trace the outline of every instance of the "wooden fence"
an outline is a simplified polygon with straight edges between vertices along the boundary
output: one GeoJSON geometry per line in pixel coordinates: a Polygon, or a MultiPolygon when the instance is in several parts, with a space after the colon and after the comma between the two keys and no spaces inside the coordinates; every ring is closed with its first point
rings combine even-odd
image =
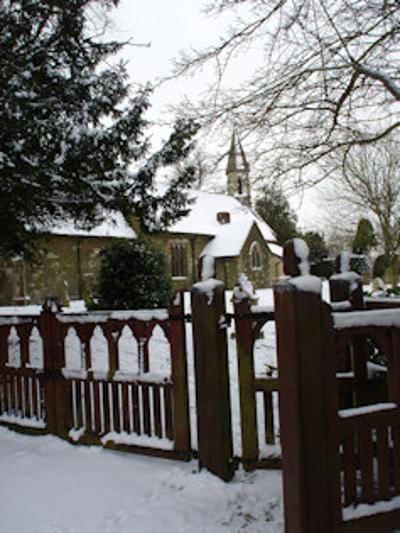
{"type": "MultiPolygon", "coordinates": [[[[321,301],[319,294],[300,289],[292,279],[277,285],[275,292],[275,312],[264,310],[243,299],[235,303],[233,315],[226,312],[223,286],[216,282],[210,292],[194,288],[192,292],[192,317],[185,316],[182,302],[166,311],[93,313],[71,315],[61,314],[50,301],[40,316],[0,318],[0,422],[34,432],[50,432],[74,442],[100,444],[155,455],[186,459],[191,458],[185,323],[188,319],[193,321],[199,463],[226,480],[231,479],[238,460],[248,469],[277,466],[279,461],[262,453],[264,449],[280,440],[282,444],[286,531],[301,533],[349,531],[389,531],[400,524],[400,511],[392,510],[400,504],[400,310],[373,309],[373,302],[364,303],[359,284],[355,290],[338,278],[331,286],[333,307],[321,301]],[[231,411],[226,327],[230,320],[234,322],[236,334],[242,454],[233,458],[231,411]],[[258,377],[254,367],[254,347],[264,326],[275,319],[277,326],[279,375],[258,377]],[[157,329],[168,341],[170,370],[162,375],[154,373],[152,341],[157,329]],[[380,350],[387,357],[387,372],[378,372],[379,378],[371,380],[369,374],[377,371],[367,362],[371,348],[380,350]],[[71,354],[80,361],[74,368],[67,364],[71,354]],[[137,359],[137,368],[127,368],[127,360],[137,359]],[[280,436],[276,432],[278,415],[280,419],[280,436]],[[128,344],[130,352],[124,360],[123,353],[128,344]]],[[[285,272],[295,277],[299,275],[298,262],[290,245],[286,249],[285,272]]]]}
{"type": "Polygon", "coordinates": [[[368,310],[358,295],[352,295],[348,283],[347,296],[352,296],[358,311],[335,312],[313,290],[307,280],[302,280],[303,286],[294,279],[280,283],[275,289],[275,308],[277,327],[281,429],[286,531],[302,533],[353,531],[389,532],[400,526],[400,309],[368,310]],[[386,355],[387,369],[375,383],[367,378],[372,366],[367,362],[371,347],[386,355]]]}
{"type": "Polygon", "coordinates": [[[185,324],[182,304],[171,306],[169,310],[159,311],[95,313],[67,315],[59,313],[50,302],[40,316],[0,318],[0,422],[35,432],[48,432],[75,442],[101,444],[156,455],[187,459],[190,455],[190,431],[189,424],[185,324]],[[170,369],[162,375],[152,370],[152,358],[158,354],[149,352],[152,336],[157,327],[168,341],[170,369]],[[130,363],[137,361],[136,368],[122,368],[122,345],[128,346],[130,363]],[[66,364],[71,357],[76,359],[73,369],[66,364]]]}

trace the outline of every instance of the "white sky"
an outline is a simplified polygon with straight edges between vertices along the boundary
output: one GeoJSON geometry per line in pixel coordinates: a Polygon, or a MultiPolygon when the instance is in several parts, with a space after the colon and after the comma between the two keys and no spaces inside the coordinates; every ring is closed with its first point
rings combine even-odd
{"type": "MultiPolygon", "coordinates": [[[[171,73],[172,59],[177,57],[180,51],[187,50],[192,46],[201,48],[210,43],[215,42],[229,22],[225,15],[223,25],[221,20],[212,18],[201,12],[206,0],[148,0],[138,3],[131,0],[122,0],[118,8],[111,12],[112,26],[109,31],[109,37],[121,40],[131,39],[135,43],[151,43],[150,47],[127,46],[120,56],[128,62],[127,66],[132,84],[149,82],[154,83],[158,79],[171,73]]],[[[151,100],[152,106],[150,118],[161,124],[171,117],[167,106],[177,104],[186,96],[195,101],[210,81],[211,69],[201,75],[188,79],[181,79],[177,82],[171,81],[156,90],[151,100]]],[[[321,222],[315,206],[320,202],[317,191],[308,191],[301,197],[290,198],[291,204],[298,214],[301,226],[314,229],[321,229],[321,222]]],[[[218,150],[228,149],[230,138],[220,139],[218,150]]],[[[152,130],[159,136],[166,135],[168,130],[159,127],[152,130]]],[[[225,174],[222,166],[221,171],[221,185],[225,184],[225,174]]],[[[247,64],[251,69],[251,61],[247,64]]],[[[212,148],[215,152],[214,142],[212,148]]]]}

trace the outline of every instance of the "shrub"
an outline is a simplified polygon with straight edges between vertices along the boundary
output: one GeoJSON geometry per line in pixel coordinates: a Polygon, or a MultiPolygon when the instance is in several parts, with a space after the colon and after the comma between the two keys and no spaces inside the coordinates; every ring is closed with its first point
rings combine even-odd
{"type": "Polygon", "coordinates": [[[385,273],[389,266],[389,262],[387,256],[385,255],[379,255],[375,260],[373,267],[373,277],[375,278],[377,277],[384,278],[385,273]]]}
{"type": "Polygon", "coordinates": [[[170,301],[172,289],[168,274],[165,257],[162,251],[156,248],[143,238],[132,240],[117,241],[110,247],[101,251],[101,262],[97,286],[98,301],[95,306],[100,309],[137,309],[166,307],[170,301]]]}

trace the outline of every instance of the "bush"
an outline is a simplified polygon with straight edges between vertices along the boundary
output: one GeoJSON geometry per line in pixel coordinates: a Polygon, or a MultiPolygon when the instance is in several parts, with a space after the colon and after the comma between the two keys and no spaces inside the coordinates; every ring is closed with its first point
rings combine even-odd
{"type": "Polygon", "coordinates": [[[156,248],[144,239],[140,238],[132,241],[117,241],[110,247],[101,251],[101,262],[97,286],[98,301],[95,308],[102,309],[139,309],[165,307],[169,304],[172,292],[172,288],[167,269],[165,257],[162,251],[156,248]]]}
{"type": "Polygon", "coordinates": [[[387,256],[385,255],[379,255],[375,260],[373,267],[373,277],[375,278],[377,277],[384,278],[385,273],[389,266],[389,262],[387,256]]]}
{"type": "Polygon", "coordinates": [[[364,276],[368,274],[370,270],[370,268],[368,260],[366,256],[362,255],[352,254],[350,258],[350,270],[355,272],[359,274],[360,276],[364,276]]]}

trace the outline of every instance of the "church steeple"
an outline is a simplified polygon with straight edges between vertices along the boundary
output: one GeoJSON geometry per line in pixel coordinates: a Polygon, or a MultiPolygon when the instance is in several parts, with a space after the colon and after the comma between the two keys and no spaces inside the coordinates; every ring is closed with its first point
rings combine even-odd
{"type": "Polygon", "coordinates": [[[228,161],[226,170],[227,180],[227,193],[236,197],[243,203],[248,206],[251,206],[251,195],[249,177],[249,165],[246,159],[244,151],[242,146],[240,140],[236,140],[236,136],[233,132],[230,147],[228,154],[228,161]]]}

